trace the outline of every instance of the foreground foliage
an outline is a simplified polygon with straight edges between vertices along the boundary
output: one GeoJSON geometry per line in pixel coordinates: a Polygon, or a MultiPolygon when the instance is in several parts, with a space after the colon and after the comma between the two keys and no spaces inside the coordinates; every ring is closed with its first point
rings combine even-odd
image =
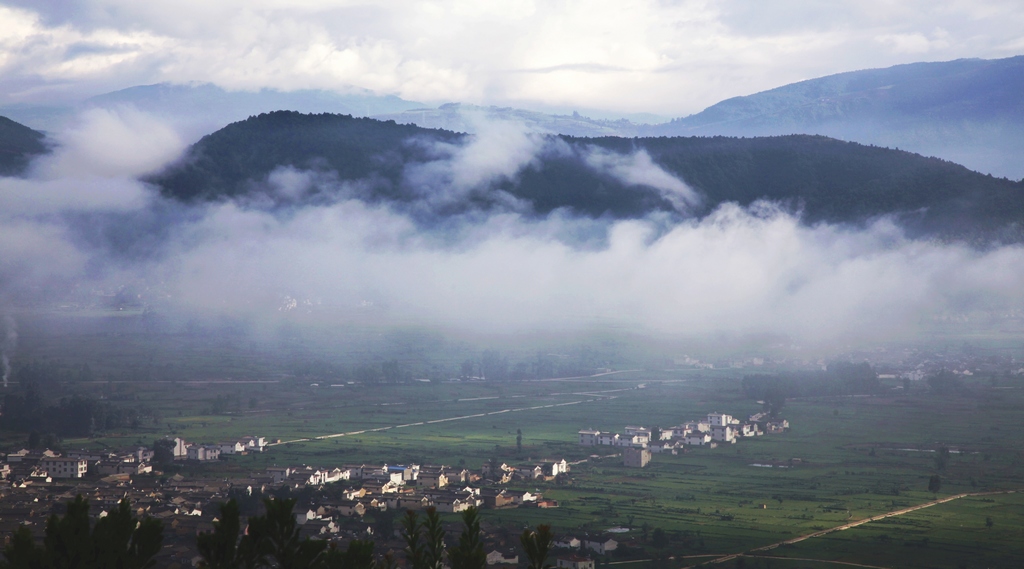
{"type": "Polygon", "coordinates": [[[62,516],[52,515],[47,522],[43,544],[36,543],[29,528],[22,526],[14,533],[9,544],[4,549],[5,560],[0,566],[6,569],[38,569],[63,568],[90,569],[94,568],[141,569],[154,566],[154,556],[159,552],[163,539],[163,526],[160,521],[148,517],[140,521],[132,514],[128,500],[122,500],[118,506],[92,524],[89,517],[89,502],[80,495],[68,505],[67,515],[62,516]]]}

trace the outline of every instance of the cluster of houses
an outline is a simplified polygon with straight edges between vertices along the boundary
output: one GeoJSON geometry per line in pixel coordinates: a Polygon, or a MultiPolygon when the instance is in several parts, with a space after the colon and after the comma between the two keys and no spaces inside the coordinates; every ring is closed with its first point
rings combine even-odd
{"type": "MultiPolygon", "coordinates": [[[[153,450],[145,447],[139,447],[134,449],[112,452],[89,450],[74,450],[62,453],[47,449],[41,450],[23,449],[6,454],[6,463],[0,465],[0,479],[22,486],[38,481],[51,481],[55,479],[81,479],[94,475],[98,477],[145,474],[153,471],[151,463],[155,454],[153,450]]],[[[260,452],[267,446],[264,437],[247,436],[235,441],[222,443],[215,445],[191,444],[180,438],[167,438],[175,460],[209,461],[219,459],[221,455],[260,452]]]]}
{"type": "Polygon", "coordinates": [[[648,464],[653,454],[665,452],[676,454],[685,446],[707,446],[713,448],[721,444],[735,444],[739,438],[781,433],[789,428],[788,420],[770,419],[764,412],[750,416],[746,422],[723,413],[710,413],[705,418],[684,423],[678,426],[660,429],[637,426],[626,426],[623,434],[587,429],[578,431],[578,441],[581,446],[603,446],[622,447],[623,464],[627,466],[642,468],[648,464]]]}
{"type": "MultiPolygon", "coordinates": [[[[483,471],[440,465],[359,465],[318,468],[310,466],[273,467],[237,478],[212,477],[189,480],[180,474],[166,475],[152,471],[153,449],[139,448],[113,453],[89,451],[21,451],[10,453],[0,470],[11,482],[0,486],[0,531],[4,536],[24,525],[41,535],[48,516],[79,494],[89,499],[94,516],[110,510],[123,498],[129,498],[137,516],[151,516],[164,521],[165,541],[157,566],[194,566],[198,561],[195,536],[202,531],[212,531],[218,504],[238,495],[268,494],[286,486],[294,490],[337,484],[331,492],[297,505],[295,513],[303,535],[335,542],[366,537],[376,522],[369,519],[372,514],[393,510],[436,508],[440,512],[459,512],[471,508],[558,507],[558,503],[533,491],[513,490],[506,483],[553,480],[569,471],[570,465],[563,459],[515,466],[500,463],[484,465],[483,471]]],[[[488,542],[488,564],[498,566],[518,563],[519,555],[501,535],[491,534],[488,542]]],[[[176,459],[203,460],[202,451],[215,445],[191,445],[181,439],[170,439],[176,459]]],[[[266,445],[260,437],[246,437],[227,450],[215,449],[233,453],[256,452],[266,445]]],[[[573,569],[593,569],[593,562],[575,550],[558,563],[573,569]]],[[[379,546],[399,551],[404,547],[398,535],[373,535],[379,546]]],[[[593,538],[594,545],[582,545],[582,551],[610,551],[616,544],[593,538]]],[[[568,547],[580,547],[579,540],[572,539],[568,547]]]]}
{"type": "Polygon", "coordinates": [[[152,472],[150,462],[154,453],[146,448],[140,447],[133,450],[118,452],[72,451],[63,454],[49,450],[33,450],[23,449],[7,454],[5,463],[0,466],[0,479],[9,480],[12,485],[21,487],[40,481],[49,482],[55,479],[81,479],[92,473],[100,476],[142,474],[152,472]]]}
{"type": "Polygon", "coordinates": [[[320,508],[306,512],[300,522],[305,523],[337,517],[360,517],[374,511],[385,511],[390,509],[417,510],[433,507],[442,512],[461,512],[471,507],[486,508],[533,507],[546,508],[557,507],[558,503],[539,494],[527,491],[516,492],[496,486],[477,487],[473,485],[491,474],[494,483],[503,484],[515,480],[552,480],[559,475],[567,473],[570,467],[564,459],[527,467],[518,468],[503,464],[484,468],[482,474],[465,469],[445,466],[395,465],[363,465],[338,467],[331,469],[309,467],[267,467],[266,474],[275,486],[287,485],[296,488],[342,482],[353,482],[341,494],[341,499],[322,504],[320,508]]]}
{"type": "MultiPolygon", "coordinates": [[[[595,569],[595,561],[590,555],[607,555],[618,548],[618,541],[608,536],[585,536],[581,539],[570,535],[557,537],[552,544],[556,550],[568,550],[566,551],[553,551],[552,554],[556,561],[555,567],[561,569],[595,569]]],[[[511,558],[494,549],[487,557],[487,565],[498,565],[503,564],[514,565],[518,563],[518,554],[511,558]]]]}
{"type": "Polygon", "coordinates": [[[203,444],[189,443],[180,438],[168,439],[174,443],[173,454],[175,460],[190,460],[203,462],[208,461],[219,460],[222,455],[248,454],[254,452],[263,452],[268,444],[265,437],[247,436],[240,439],[213,444],[203,444]]]}

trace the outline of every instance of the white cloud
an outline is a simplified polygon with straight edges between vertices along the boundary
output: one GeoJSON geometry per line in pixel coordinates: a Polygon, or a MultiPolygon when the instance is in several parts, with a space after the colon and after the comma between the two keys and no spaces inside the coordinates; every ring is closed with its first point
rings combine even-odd
{"type": "Polygon", "coordinates": [[[1024,14],[1017,3],[999,0],[964,2],[960,0],[891,2],[881,0],[823,3],[801,0],[772,3],[741,1],[714,3],[703,0],[573,1],[546,3],[518,0],[503,2],[312,2],[130,2],[126,0],[89,0],[73,5],[10,0],[0,15],[0,75],[8,86],[0,95],[21,102],[48,92],[99,91],[156,81],[211,81],[229,88],[252,89],[261,87],[341,89],[353,85],[421,100],[560,105],[677,114],[695,111],[718,100],[828,73],[916,61],[1003,56],[1024,37],[1024,14]]]}
{"type": "Polygon", "coordinates": [[[40,159],[35,165],[36,173],[43,178],[78,177],[133,177],[150,172],[179,156],[185,147],[185,143],[174,129],[153,117],[129,107],[111,109],[90,109],[83,112],[74,126],[65,131],[56,134],[53,139],[57,146],[54,153],[40,159]]]}
{"type": "Polygon", "coordinates": [[[628,155],[620,155],[595,147],[591,147],[585,159],[589,166],[597,170],[606,172],[628,185],[645,185],[656,189],[681,213],[691,212],[700,203],[700,199],[696,192],[683,182],[654,163],[645,149],[638,150],[628,155]]]}
{"type": "Polygon", "coordinates": [[[329,309],[353,309],[368,300],[383,308],[377,323],[402,322],[490,332],[558,331],[612,324],[653,333],[700,335],[719,333],[785,333],[807,343],[896,338],[916,331],[921,321],[945,311],[966,311],[1019,305],[1024,296],[1017,285],[1024,276],[1024,248],[1007,247],[981,253],[968,247],[907,240],[885,220],[859,232],[828,226],[810,227],[765,203],[750,210],[727,204],[704,220],[680,224],[663,234],[647,220],[612,223],[606,247],[583,251],[550,236],[579,221],[553,218],[537,222],[508,214],[487,221],[455,243],[435,243],[401,214],[351,200],[330,206],[306,208],[287,218],[226,204],[213,207],[201,222],[187,229],[186,246],[174,253],[173,290],[184,305],[212,312],[269,314],[283,295],[316,299],[329,309]]]}

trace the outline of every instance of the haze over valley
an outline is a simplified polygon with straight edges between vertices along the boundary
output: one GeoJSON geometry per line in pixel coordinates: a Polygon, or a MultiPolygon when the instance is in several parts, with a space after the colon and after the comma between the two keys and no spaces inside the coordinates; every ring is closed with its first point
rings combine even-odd
{"type": "Polygon", "coordinates": [[[22,2],[0,2],[0,448],[0,529],[6,566],[59,566],[69,550],[53,546],[60,526],[84,528],[77,555],[98,567],[132,557],[126,566],[289,567],[372,569],[505,566],[590,568],[612,562],[654,567],[731,566],[1019,567],[1020,415],[1024,384],[1024,12],[1012,2],[808,3],[558,3],[236,3],[22,2]],[[433,540],[429,564],[416,537],[433,540]]]}

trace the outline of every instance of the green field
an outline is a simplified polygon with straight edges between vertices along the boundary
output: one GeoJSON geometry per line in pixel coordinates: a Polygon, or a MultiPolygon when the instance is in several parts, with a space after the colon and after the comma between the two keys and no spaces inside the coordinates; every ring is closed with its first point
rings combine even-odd
{"type": "MultiPolygon", "coordinates": [[[[538,490],[562,503],[560,508],[486,511],[486,520],[513,529],[546,521],[561,531],[601,531],[614,527],[632,527],[622,540],[637,543],[606,560],[655,559],[646,563],[676,567],[696,562],[683,556],[740,552],[953,494],[1024,488],[1024,438],[1018,430],[1024,390],[976,387],[969,394],[939,398],[922,391],[901,396],[812,398],[787,401],[783,414],[793,425],[787,434],[761,436],[714,449],[697,449],[678,455],[657,454],[646,470],[625,469],[618,458],[593,458],[615,452],[611,447],[579,447],[574,441],[580,427],[619,430],[627,424],[671,426],[716,410],[743,417],[761,408],[740,393],[738,372],[631,372],[586,380],[509,383],[468,382],[330,386],[288,381],[273,383],[114,383],[77,386],[93,395],[134,401],[159,410],[160,422],[142,429],[93,439],[64,441],[66,446],[125,446],[174,432],[190,441],[215,442],[252,433],[284,441],[388,427],[381,431],[279,445],[262,454],[234,457],[192,473],[244,474],[274,464],[338,465],[382,462],[463,465],[476,469],[489,459],[524,465],[547,457],[577,461],[568,484],[532,483],[521,489],[538,490]],[[228,414],[208,414],[211,399],[237,397],[242,409],[228,414]],[[943,486],[937,495],[927,491],[929,476],[941,476],[943,486]],[[663,531],[667,542],[658,549],[650,541],[655,528],[663,531]],[[953,451],[940,467],[935,450],[943,446],[953,451]],[[478,417],[417,425],[409,424],[482,414],[478,417]],[[516,452],[516,429],[523,430],[523,450],[516,452]]],[[[771,557],[851,561],[886,567],[1009,567],[1024,564],[1019,538],[1024,535],[1024,513],[1018,493],[964,499],[769,551],[771,557]]],[[[826,566],[802,561],[744,558],[745,566],[802,567],[826,566]]]]}

